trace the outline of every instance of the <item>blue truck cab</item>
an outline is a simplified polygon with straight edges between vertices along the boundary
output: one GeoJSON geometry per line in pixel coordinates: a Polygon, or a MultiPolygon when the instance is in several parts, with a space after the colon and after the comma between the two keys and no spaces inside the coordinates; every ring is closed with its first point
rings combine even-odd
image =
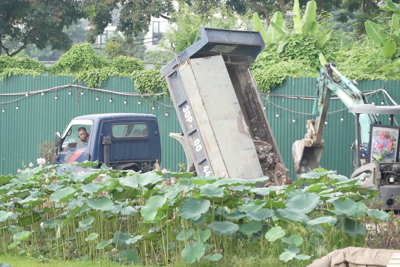
{"type": "Polygon", "coordinates": [[[61,135],[58,131],[55,135],[55,139],[56,151],[54,164],[63,164],[75,162],[81,163],[85,161],[99,161],[99,168],[103,164],[118,170],[130,170],[146,172],[153,170],[156,165],[161,163],[161,146],[158,123],[156,116],[149,114],[125,113],[108,113],[104,114],[96,114],[80,116],[73,119],[67,126],[61,135]],[[78,131],[86,130],[88,136],[85,141],[80,139],[78,131]]]}

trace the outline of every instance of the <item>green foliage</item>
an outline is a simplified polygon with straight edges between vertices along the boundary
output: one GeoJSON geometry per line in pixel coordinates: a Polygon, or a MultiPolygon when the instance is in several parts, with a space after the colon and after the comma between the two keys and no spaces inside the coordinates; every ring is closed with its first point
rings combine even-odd
{"type": "Polygon", "coordinates": [[[97,258],[106,255],[106,259],[147,265],[174,264],[180,262],[179,257],[187,263],[200,262],[204,267],[207,261],[220,261],[222,266],[234,265],[237,259],[255,258],[265,263],[271,255],[278,255],[281,262],[290,262],[287,266],[304,266],[312,260],[333,250],[350,246],[363,246],[367,228],[363,226],[366,219],[379,221],[388,219],[384,212],[368,209],[364,202],[372,199],[378,192],[361,188],[356,180],[350,180],[333,172],[322,170],[302,175],[294,184],[276,187],[256,188],[255,184],[268,178],[250,180],[212,177],[192,177],[192,173],[168,173],[177,183],[168,183],[161,172],[136,173],[128,170],[120,171],[107,168],[92,169],[97,163],[86,162],[81,164],[64,164],[62,168],[78,166],[86,168],[84,172],[70,173],[55,171],[56,165],[28,168],[11,177],[0,176],[3,183],[0,187],[0,220],[3,224],[0,249],[15,249],[22,253],[29,248],[30,256],[54,258],[97,258]],[[131,192],[121,197],[117,193],[125,190],[131,192]],[[216,198],[217,193],[221,188],[223,195],[216,198]],[[206,187],[209,194],[201,194],[206,187]]]}
{"type": "Polygon", "coordinates": [[[14,56],[26,48],[26,45],[33,44],[39,49],[43,49],[49,44],[53,49],[64,50],[70,49],[72,42],[68,35],[63,31],[64,26],[68,27],[80,19],[85,17],[82,7],[81,1],[47,1],[43,0],[29,1],[20,0],[10,1],[0,1],[0,25],[2,25],[0,44],[0,55],[4,53],[10,56],[14,56]],[[7,47],[3,42],[5,38],[8,42],[7,47]],[[16,48],[14,44],[18,44],[16,48]]]}
{"type": "Polygon", "coordinates": [[[10,76],[26,75],[30,75],[34,77],[35,77],[42,74],[42,72],[37,72],[39,71],[29,69],[11,68],[6,68],[8,69],[3,69],[3,70],[0,74],[0,80],[3,81],[7,78],[12,77],[10,76]]]}
{"type": "Polygon", "coordinates": [[[111,62],[111,65],[116,68],[119,72],[129,74],[135,71],[139,71],[144,70],[144,61],[140,59],[136,58],[129,57],[123,56],[117,56],[119,57],[115,57],[111,62]]]}
{"type": "Polygon", "coordinates": [[[37,72],[43,71],[46,69],[45,65],[41,62],[28,58],[17,58],[6,56],[0,56],[0,73],[7,69],[17,68],[18,69],[33,70],[37,72]]]}
{"type": "Polygon", "coordinates": [[[381,26],[374,22],[369,20],[365,22],[365,28],[368,35],[375,44],[382,49],[383,56],[386,58],[392,58],[396,55],[397,48],[400,44],[399,21],[400,9],[398,5],[389,0],[385,0],[386,5],[383,6],[382,9],[394,12],[391,18],[388,23],[390,27],[389,32],[385,31],[387,24],[381,26]]]}
{"type": "Polygon", "coordinates": [[[105,50],[105,54],[107,58],[112,59],[118,56],[134,57],[137,58],[144,59],[144,54],[147,48],[144,46],[145,34],[144,32],[138,34],[134,36],[122,36],[118,33],[114,33],[111,37],[107,38],[104,50],[105,50]]]}
{"type": "Polygon", "coordinates": [[[244,27],[243,23],[239,23],[239,19],[232,14],[222,5],[214,8],[209,14],[220,14],[217,16],[213,15],[207,16],[196,15],[190,10],[189,6],[182,4],[182,7],[180,4],[180,12],[174,15],[171,21],[175,26],[170,26],[165,34],[165,38],[160,42],[162,47],[166,49],[172,50],[176,53],[179,53],[194,43],[198,32],[201,26],[224,29],[239,29],[244,27]]]}
{"type": "Polygon", "coordinates": [[[163,51],[157,50],[159,51],[151,51],[145,54],[145,61],[148,62],[166,63],[172,60],[174,57],[175,56],[173,52],[166,50],[167,51],[163,51]]]}
{"type": "Polygon", "coordinates": [[[160,71],[159,70],[151,69],[147,69],[149,70],[135,71],[130,75],[130,76],[133,81],[134,81],[135,85],[135,89],[141,94],[153,94],[158,93],[161,89],[165,95],[169,95],[168,87],[166,82],[165,80],[161,75],[160,71]]]}
{"type": "Polygon", "coordinates": [[[97,55],[95,51],[89,43],[75,45],[56,62],[51,68],[52,73],[61,74],[67,74],[65,75],[75,74],[79,72],[86,71],[92,69],[97,69],[109,66],[109,62],[104,58],[97,55]]]}
{"type": "Polygon", "coordinates": [[[111,77],[124,77],[128,76],[128,74],[123,72],[118,71],[118,69],[114,67],[104,67],[102,68],[95,68],[84,71],[77,72],[75,75],[78,80],[83,82],[87,84],[87,86],[94,88],[99,87],[111,77]]]}

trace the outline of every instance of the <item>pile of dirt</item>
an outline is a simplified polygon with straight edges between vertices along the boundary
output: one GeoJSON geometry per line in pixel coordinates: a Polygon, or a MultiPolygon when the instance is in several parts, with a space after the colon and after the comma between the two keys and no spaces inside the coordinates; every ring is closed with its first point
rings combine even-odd
{"type": "Polygon", "coordinates": [[[291,179],[287,175],[289,171],[284,165],[284,164],[280,162],[277,154],[273,150],[273,146],[268,143],[264,141],[257,140],[253,140],[256,150],[262,169],[264,175],[270,178],[264,186],[275,185],[284,185],[293,183],[291,179]]]}

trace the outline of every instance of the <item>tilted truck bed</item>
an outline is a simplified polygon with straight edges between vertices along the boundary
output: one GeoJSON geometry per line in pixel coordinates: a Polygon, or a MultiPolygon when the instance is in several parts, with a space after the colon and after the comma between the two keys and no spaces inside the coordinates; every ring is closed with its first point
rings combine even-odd
{"type": "Polygon", "coordinates": [[[182,129],[183,135],[179,138],[187,154],[188,162],[192,162],[198,175],[206,176],[210,175],[251,179],[269,176],[274,184],[281,184],[290,179],[286,177],[287,172],[261,103],[259,95],[249,68],[264,46],[263,40],[258,32],[201,28],[199,32],[201,39],[185,50],[166,66],[161,71],[167,82],[182,129]]]}

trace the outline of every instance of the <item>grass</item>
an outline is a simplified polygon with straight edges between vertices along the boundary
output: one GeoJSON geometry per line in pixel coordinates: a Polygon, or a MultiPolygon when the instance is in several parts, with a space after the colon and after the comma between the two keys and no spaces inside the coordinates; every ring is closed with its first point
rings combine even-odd
{"type": "Polygon", "coordinates": [[[51,259],[46,262],[40,260],[35,258],[28,258],[23,256],[17,255],[0,255],[0,263],[11,263],[11,267],[54,267],[58,266],[63,267],[116,267],[122,265],[108,261],[88,261],[74,260],[70,261],[56,260],[51,259]]]}
{"type": "MultiPolygon", "coordinates": [[[[28,258],[21,255],[14,255],[9,254],[5,255],[0,255],[0,267],[2,263],[11,263],[11,267],[119,267],[124,266],[117,263],[112,262],[103,260],[104,261],[87,261],[77,260],[65,261],[61,260],[51,259],[46,262],[40,260],[35,258],[28,258]]],[[[233,266],[238,267],[261,266],[291,266],[283,263],[279,261],[279,259],[275,257],[273,257],[262,260],[252,258],[242,259],[236,258],[226,264],[222,262],[203,262],[195,264],[190,265],[183,262],[170,267],[189,267],[187,266],[196,267],[231,267],[233,266]]]]}

